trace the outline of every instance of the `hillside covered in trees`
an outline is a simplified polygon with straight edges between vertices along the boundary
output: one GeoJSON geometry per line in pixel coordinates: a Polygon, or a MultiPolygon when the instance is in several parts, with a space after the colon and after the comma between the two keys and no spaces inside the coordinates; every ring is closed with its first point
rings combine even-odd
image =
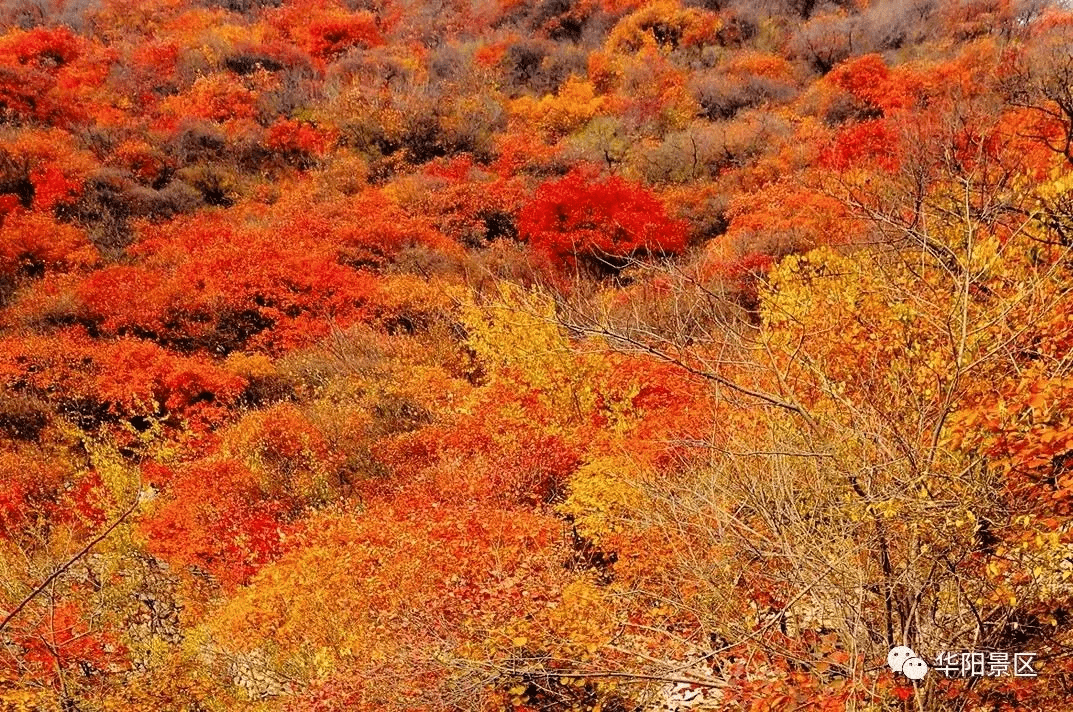
{"type": "Polygon", "coordinates": [[[0,19],[0,712],[444,711],[517,712],[1071,710],[1073,694],[1073,10],[1028,0],[4,0],[0,19]],[[906,644],[934,666],[941,651],[1033,652],[1038,676],[930,674],[916,682],[887,668],[887,651],[906,644]]]}

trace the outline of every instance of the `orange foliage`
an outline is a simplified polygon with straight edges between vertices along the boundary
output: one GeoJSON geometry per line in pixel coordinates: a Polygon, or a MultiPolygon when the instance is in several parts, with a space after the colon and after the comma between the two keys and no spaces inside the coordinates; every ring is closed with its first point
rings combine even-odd
{"type": "Polygon", "coordinates": [[[719,255],[725,245],[740,252],[744,250],[777,255],[792,251],[804,251],[820,245],[845,244],[853,241],[856,228],[845,206],[839,201],[818,191],[778,182],[768,185],[754,193],[740,196],[733,201],[729,209],[730,223],[727,234],[709,246],[718,258],[730,255],[719,255]]]}
{"type": "Polygon", "coordinates": [[[39,276],[47,271],[65,271],[76,267],[92,265],[98,256],[81,230],[71,225],[61,223],[45,215],[16,209],[12,212],[0,217],[0,225],[3,229],[3,235],[0,239],[0,275],[8,276],[19,275],[39,276]]]}
{"type": "Polygon", "coordinates": [[[914,6],[860,1],[832,8],[639,0],[398,2],[394,0],[54,1],[0,9],[0,248],[0,615],[53,571],[59,574],[0,634],[0,709],[197,709],[518,710],[647,710],[666,673],[725,633],[740,642],[719,672],[723,707],[745,710],[929,707],[943,687],[900,685],[866,657],[886,636],[964,618],[973,598],[980,636],[1049,646],[1048,678],[1035,687],[949,687],[972,710],[1028,701],[1043,712],[1068,708],[1059,684],[1073,671],[1058,614],[1071,608],[1065,572],[1073,506],[1073,385],[1063,372],[1072,344],[1066,251],[1073,228],[1065,115],[1039,95],[1067,91],[1065,51],[1073,14],[996,0],[914,6]],[[153,587],[175,588],[182,646],[140,635],[122,601],[155,601],[153,587]],[[139,470],[143,489],[133,514],[67,570],[63,562],[109,525],[139,470]],[[857,628],[802,619],[800,608],[851,599],[857,628]],[[842,28],[827,64],[800,58],[810,30],[842,28]]]}
{"type": "Polygon", "coordinates": [[[744,76],[758,76],[785,81],[793,81],[796,73],[792,64],[784,58],[775,54],[752,52],[743,52],[732,56],[728,62],[724,65],[727,72],[744,76]]]}
{"type": "Polygon", "coordinates": [[[271,630],[280,659],[298,661],[317,650],[325,651],[329,674],[321,676],[290,703],[297,709],[423,709],[435,701],[446,676],[443,668],[428,667],[427,660],[444,640],[482,642],[483,632],[510,621],[522,607],[548,605],[560,586],[564,571],[553,556],[563,533],[556,519],[528,512],[471,505],[451,506],[399,500],[396,504],[373,502],[364,513],[330,512],[311,517],[295,539],[298,545],[253,580],[212,623],[216,629],[229,631],[228,646],[243,649],[258,645],[271,630]]]}
{"type": "Polygon", "coordinates": [[[199,77],[188,90],[182,94],[165,99],[161,104],[162,112],[177,119],[194,117],[216,122],[246,119],[250,119],[255,115],[257,94],[231,74],[218,73],[199,77]]]}
{"type": "Polygon", "coordinates": [[[73,203],[81,193],[86,175],[95,167],[96,163],[91,154],[79,147],[74,137],[67,132],[54,129],[24,129],[12,140],[0,147],[0,157],[26,171],[25,179],[29,183],[31,200],[26,207],[45,212],[73,203]]]}

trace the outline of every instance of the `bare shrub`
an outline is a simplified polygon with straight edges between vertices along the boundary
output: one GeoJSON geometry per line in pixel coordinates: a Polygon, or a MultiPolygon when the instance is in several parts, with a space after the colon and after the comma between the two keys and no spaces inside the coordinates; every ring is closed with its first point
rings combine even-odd
{"type": "Polygon", "coordinates": [[[702,108],[703,116],[713,121],[732,118],[742,109],[754,107],[769,103],[781,103],[789,100],[796,94],[796,88],[790,83],[774,78],[756,75],[736,76],[715,70],[695,75],[690,85],[690,90],[702,108]]]}
{"type": "Polygon", "coordinates": [[[160,190],[139,186],[133,186],[126,190],[126,196],[129,206],[129,212],[133,216],[155,219],[169,219],[181,213],[190,212],[202,204],[202,197],[195,188],[180,181],[173,181],[160,190]]]}
{"type": "Polygon", "coordinates": [[[788,48],[791,56],[806,61],[814,71],[825,74],[839,63],[851,57],[870,53],[891,51],[924,42],[934,30],[933,16],[937,10],[936,0],[911,0],[907,2],[890,0],[870,5],[858,14],[848,14],[843,11],[817,14],[791,36],[788,48]]]}
{"type": "Polygon", "coordinates": [[[47,427],[51,420],[52,413],[44,402],[32,397],[4,391],[0,396],[0,432],[6,436],[13,439],[33,442],[38,440],[42,431],[47,427]]]}
{"type": "Polygon", "coordinates": [[[528,39],[511,46],[507,51],[502,61],[505,84],[509,91],[515,95],[526,93],[541,95],[554,93],[571,74],[584,76],[586,69],[586,54],[579,48],[561,45],[546,40],[528,39]]]}
{"type": "Polygon", "coordinates": [[[854,52],[853,39],[854,19],[843,15],[825,15],[811,20],[792,36],[789,47],[790,56],[805,60],[812,69],[822,74],[828,73],[838,64],[852,56],[854,52]]]}
{"type": "Polygon", "coordinates": [[[80,32],[85,30],[90,16],[99,6],[99,0],[67,0],[60,2],[53,0],[10,0],[0,4],[0,26],[15,27],[26,30],[45,25],[63,25],[80,32]]]}
{"type": "Polygon", "coordinates": [[[668,134],[662,141],[638,144],[632,154],[630,162],[648,182],[682,182],[715,177],[727,168],[744,166],[759,156],[770,142],[787,133],[790,127],[770,114],[754,113],[734,120],[713,123],[697,122],[684,131],[668,134]]]}

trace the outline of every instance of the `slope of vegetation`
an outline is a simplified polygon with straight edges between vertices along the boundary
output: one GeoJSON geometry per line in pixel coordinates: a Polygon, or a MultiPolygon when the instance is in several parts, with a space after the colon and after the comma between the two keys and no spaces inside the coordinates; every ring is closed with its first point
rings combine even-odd
{"type": "Polygon", "coordinates": [[[1058,4],[1013,0],[654,0],[10,0],[0,17],[0,711],[476,710],[623,712],[697,707],[731,710],[1069,710],[1073,699],[1073,14],[1058,4]],[[940,651],[1034,651],[1039,677],[927,678],[916,684],[886,668],[887,649],[905,643],[931,661],[940,651]]]}

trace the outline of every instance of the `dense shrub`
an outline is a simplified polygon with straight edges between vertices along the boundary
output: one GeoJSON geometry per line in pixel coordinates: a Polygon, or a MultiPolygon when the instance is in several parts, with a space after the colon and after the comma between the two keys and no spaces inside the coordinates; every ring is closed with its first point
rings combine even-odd
{"type": "Polygon", "coordinates": [[[522,210],[519,222],[519,233],[539,252],[545,254],[559,264],[575,264],[580,261],[603,270],[621,267],[625,259],[638,254],[672,254],[684,249],[686,238],[685,224],[668,217],[661,202],[642,186],[615,176],[600,178],[592,170],[576,169],[562,179],[548,182],[538,188],[533,198],[522,210]]]}

